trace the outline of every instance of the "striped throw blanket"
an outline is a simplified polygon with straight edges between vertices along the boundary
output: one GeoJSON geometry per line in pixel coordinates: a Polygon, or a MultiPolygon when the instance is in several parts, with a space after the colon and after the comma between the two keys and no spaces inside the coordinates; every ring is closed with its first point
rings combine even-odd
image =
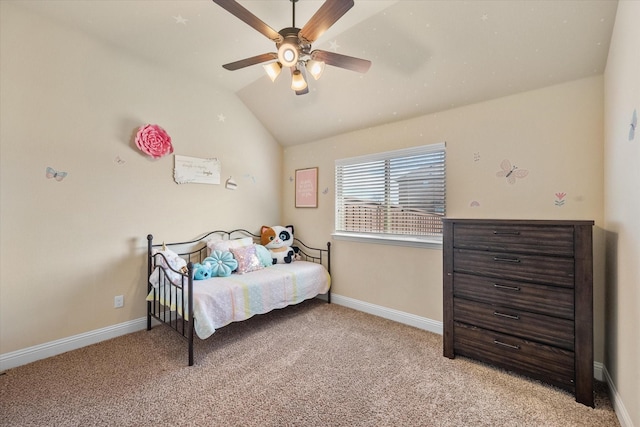
{"type": "MultiPolygon", "coordinates": [[[[290,264],[278,264],[242,275],[234,274],[228,277],[217,277],[206,280],[194,281],[193,299],[195,324],[193,325],[198,338],[205,339],[213,334],[215,330],[232,322],[245,320],[256,314],[263,314],[275,309],[293,305],[327,292],[330,286],[330,277],[325,267],[319,264],[305,261],[296,261],[290,264]]],[[[156,279],[153,289],[147,297],[147,301],[159,300],[162,305],[170,306],[171,311],[177,311],[183,317],[181,303],[176,304],[176,301],[182,301],[182,290],[173,286],[159,284],[156,279]]],[[[185,301],[185,311],[189,310],[185,301]]],[[[185,285],[185,295],[187,290],[185,285]]]]}

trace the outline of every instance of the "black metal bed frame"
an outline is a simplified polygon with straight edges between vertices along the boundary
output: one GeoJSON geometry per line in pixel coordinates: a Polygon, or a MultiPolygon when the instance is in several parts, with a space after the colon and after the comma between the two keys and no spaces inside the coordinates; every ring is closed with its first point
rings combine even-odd
{"type": "MultiPolygon", "coordinates": [[[[230,231],[217,230],[207,233],[201,237],[191,241],[172,243],[153,244],[153,237],[150,233],[147,237],[148,243],[147,258],[148,262],[147,283],[147,295],[154,292],[152,301],[147,301],[147,330],[152,330],[152,319],[168,326],[188,341],[188,358],[189,366],[193,366],[194,362],[193,280],[194,264],[202,262],[207,255],[207,238],[214,235],[220,236],[224,240],[229,240],[241,237],[252,237],[254,241],[259,243],[260,236],[243,229],[237,229],[230,231]],[[159,253],[153,254],[154,249],[164,247],[173,250],[187,262],[186,271],[177,271],[170,267],[166,269],[157,262],[160,257],[164,258],[166,265],[169,265],[163,254],[159,253]],[[155,289],[149,280],[157,265],[158,269],[160,288],[169,287],[169,301],[160,302],[160,298],[156,298],[155,289]],[[170,280],[167,274],[172,272],[180,277],[180,284],[176,284],[170,280]],[[180,292],[181,297],[179,301],[174,300],[174,287],[177,300],[178,290],[187,289],[187,296],[185,301],[185,292],[180,292]],[[177,307],[174,312],[170,308],[174,303],[177,307]],[[185,317],[185,304],[188,308],[188,312],[185,317]]],[[[330,265],[331,243],[327,242],[327,248],[323,249],[311,247],[294,237],[298,256],[303,260],[318,263],[324,265],[329,273],[331,273],[330,265]]],[[[327,293],[327,302],[331,304],[331,287],[327,293]]]]}

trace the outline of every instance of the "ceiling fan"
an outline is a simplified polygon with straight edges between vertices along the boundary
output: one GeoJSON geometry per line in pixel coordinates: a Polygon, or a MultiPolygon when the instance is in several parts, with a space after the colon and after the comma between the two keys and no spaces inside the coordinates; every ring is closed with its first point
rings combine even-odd
{"type": "Polygon", "coordinates": [[[233,71],[249,66],[272,61],[263,67],[274,82],[283,67],[289,68],[292,75],[292,82],[291,87],[297,95],[308,94],[308,85],[305,77],[308,72],[317,80],[323,72],[325,64],[363,73],[367,72],[371,65],[371,61],[322,50],[311,50],[311,44],[316,40],[354,5],[354,0],[326,0],[305,25],[300,29],[295,26],[295,5],[298,0],[291,0],[293,12],[293,21],[292,26],[276,31],[234,0],[212,0],[217,4],[276,43],[277,52],[266,53],[222,65],[225,69],[233,71]]]}

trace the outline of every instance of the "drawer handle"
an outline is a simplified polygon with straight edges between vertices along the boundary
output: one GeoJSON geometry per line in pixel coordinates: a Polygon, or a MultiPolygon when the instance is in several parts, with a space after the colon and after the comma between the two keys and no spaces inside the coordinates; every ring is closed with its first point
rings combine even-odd
{"type": "Polygon", "coordinates": [[[503,285],[495,283],[494,282],[494,287],[498,289],[514,291],[519,291],[521,290],[520,287],[503,285]]]}
{"type": "Polygon", "coordinates": [[[493,260],[497,262],[519,263],[520,263],[520,259],[518,258],[510,258],[498,257],[494,257],[493,260]]]}
{"type": "Polygon", "coordinates": [[[513,315],[494,311],[493,315],[500,317],[508,318],[514,320],[518,320],[520,319],[518,315],[513,315]]]}
{"type": "Polygon", "coordinates": [[[493,233],[495,235],[520,235],[520,232],[518,231],[504,231],[494,230],[493,233]]]}
{"type": "Polygon", "coordinates": [[[506,343],[497,340],[493,340],[494,344],[510,348],[516,350],[520,350],[520,346],[518,345],[514,345],[506,343]]]}

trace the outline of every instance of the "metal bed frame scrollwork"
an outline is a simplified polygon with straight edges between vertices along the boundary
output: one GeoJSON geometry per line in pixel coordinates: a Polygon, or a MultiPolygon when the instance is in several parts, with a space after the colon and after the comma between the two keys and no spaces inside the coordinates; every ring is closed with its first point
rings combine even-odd
{"type": "MultiPolygon", "coordinates": [[[[209,232],[194,240],[182,242],[154,244],[152,234],[147,235],[148,244],[147,249],[148,272],[147,277],[147,294],[154,292],[152,300],[147,300],[147,330],[151,330],[153,320],[167,326],[188,341],[188,362],[190,367],[194,365],[194,335],[193,282],[194,264],[202,262],[207,256],[207,240],[213,236],[217,236],[222,240],[229,240],[245,237],[251,237],[255,243],[259,244],[260,236],[244,229],[236,229],[231,231],[218,230],[209,232]],[[186,270],[178,271],[169,266],[168,259],[161,253],[154,253],[159,248],[171,249],[187,262],[186,270]],[[163,286],[169,286],[172,291],[165,293],[170,296],[168,301],[157,298],[155,292],[160,292],[151,285],[150,276],[158,267],[159,281],[163,286]],[[180,278],[180,283],[174,283],[167,274],[180,278]],[[164,258],[166,268],[160,265],[160,257],[164,258]],[[172,292],[187,288],[186,297],[184,292],[172,292]],[[179,308],[171,310],[174,305],[179,308]]],[[[303,260],[324,265],[330,275],[331,242],[327,242],[326,249],[310,247],[294,236],[294,248],[298,257],[303,260]]],[[[331,288],[327,293],[327,302],[331,304],[331,288]]]]}

